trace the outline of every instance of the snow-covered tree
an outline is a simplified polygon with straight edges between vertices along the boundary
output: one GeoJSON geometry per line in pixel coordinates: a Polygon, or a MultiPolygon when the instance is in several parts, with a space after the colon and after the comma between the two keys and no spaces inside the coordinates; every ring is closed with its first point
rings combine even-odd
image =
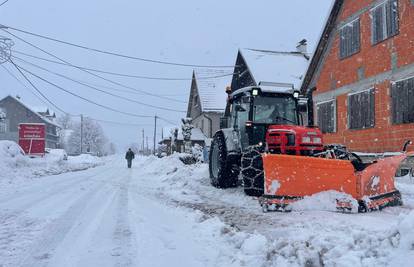
{"type": "MultiPolygon", "coordinates": [[[[82,147],[82,153],[91,153],[99,155],[103,155],[106,154],[106,145],[108,141],[106,137],[100,124],[93,120],[88,118],[84,118],[83,122],[82,133],[82,138],[83,142],[82,147]]],[[[81,146],[80,142],[81,138],[81,123],[75,123],[73,127],[73,131],[69,138],[66,150],[71,154],[77,154],[81,153],[81,146]]]]}
{"type": "Polygon", "coordinates": [[[171,154],[176,151],[177,151],[177,144],[178,132],[178,128],[175,128],[171,129],[171,154]]]}
{"type": "Polygon", "coordinates": [[[72,129],[74,124],[70,115],[68,113],[57,118],[57,123],[61,128],[63,130],[72,129]]]}
{"type": "Polygon", "coordinates": [[[182,132],[184,143],[185,153],[191,153],[191,136],[192,130],[194,127],[192,124],[192,119],[190,118],[183,118],[182,121],[182,132]]]}

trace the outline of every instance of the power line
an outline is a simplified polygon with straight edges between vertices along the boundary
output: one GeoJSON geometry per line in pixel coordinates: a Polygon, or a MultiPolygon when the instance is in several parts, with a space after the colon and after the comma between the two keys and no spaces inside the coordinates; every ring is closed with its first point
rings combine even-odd
{"type": "MultiPolygon", "coordinates": [[[[17,50],[13,50],[14,53],[20,54],[25,56],[52,63],[66,66],[71,67],[76,67],[76,68],[90,71],[117,76],[124,77],[142,79],[156,80],[169,81],[190,81],[193,79],[191,78],[183,78],[163,77],[145,76],[132,74],[128,74],[103,70],[99,69],[86,67],[77,65],[71,65],[56,61],[33,55],[28,54],[17,50]]],[[[228,73],[226,74],[203,77],[199,77],[197,78],[201,80],[206,79],[210,79],[221,78],[234,75],[232,74],[234,73],[228,73]]]]}
{"type": "Polygon", "coordinates": [[[0,7],[7,3],[9,0],[6,0],[0,4],[0,7]]]}
{"type": "Polygon", "coordinates": [[[136,103],[145,106],[157,109],[176,112],[185,113],[185,111],[168,108],[153,105],[144,103],[136,100],[117,95],[87,84],[81,82],[69,77],[49,70],[40,66],[14,56],[13,58],[15,58],[27,64],[31,65],[35,67],[43,70],[47,72],[71,81],[89,88],[117,98],[122,99],[126,101],[136,103]]]}
{"type": "Polygon", "coordinates": [[[11,58],[10,60],[9,60],[12,64],[24,78],[43,98],[54,107],[58,110],[64,113],[64,114],[68,114],[68,113],[59,107],[42,93],[32,82],[21,70],[12,60],[11,58]]]}
{"type": "Polygon", "coordinates": [[[115,109],[105,105],[103,105],[89,99],[76,94],[56,84],[51,82],[44,78],[43,78],[36,74],[24,68],[13,63],[17,69],[21,72],[21,70],[22,70],[43,81],[59,89],[60,90],[65,92],[71,95],[81,99],[87,102],[95,105],[108,110],[118,113],[135,117],[146,118],[151,118],[154,116],[148,115],[141,115],[133,113],[126,112],[115,109]]]}
{"type": "Polygon", "coordinates": [[[169,121],[169,120],[162,117],[157,116],[157,118],[172,125],[175,125],[178,124],[171,121],[169,121]]]}
{"type": "Polygon", "coordinates": [[[155,94],[149,93],[143,90],[137,89],[103,77],[92,72],[84,69],[78,68],[78,67],[63,59],[43,49],[38,46],[33,44],[14,34],[6,30],[1,28],[1,24],[0,26],[0,30],[1,29],[12,36],[32,47],[33,47],[54,58],[57,59],[62,62],[80,70],[88,74],[116,85],[125,88],[139,92],[143,93],[144,94],[168,100],[178,102],[176,101],[180,102],[181,101],[175,99],[155,94]]]}
{"type": "Polygon", "coordinates": [[[36,94],[25,85],[19,78],[8,69],[3,65],[5,64],[0,64],[1,67],[13,78],[26,90],[32,94],[43,103],[47,105],[48,105],[45,101],[45,100],[41,98],[41,97],[36,94]]]}
{"type": "Polygon", "coordinates": [[[104,54],[130,59],[147,62],[161,64],[178,66],[187,67],[213,68],[234,68],[234,65],[228,66],[230,65],[209,65],[189,64],[173,62],[137,57],[110,51],[107,51],[78,44],[66,41],[61,40],[43,35],[12,27],[5,25],[0,25],[4,28],[10,29],[16,31],[30,35],[48,40],[79,48],[86,50],[104,54]]]}
{"type": "Polygon", "coordinates": [[[141,127],[150,126],[154,126],[151,124],[141,124],[129,123],[121,122],[106,120],[99,119],[93,118],[89,116],[85,116],[88,118],[95,121],[105,123],[120,125],[130,126],[141,127]]]}
{"type": "MultiPolygon", "coordinates": [[[[141,127],[154,126],[151,124],[142,124],[130,123],[115,121],[99,119],[97,119],[88,115],[86,117],[94,121],[111,124],[137,127],[141,127]]],[[[4,65],[0,65],[8,74],[12,77],[25,89],[31,93],[43,103],[48,106],[47,102],[32,91],[15,75],[8,69],[4,65]]],[[[64,112],[66,114],[71,116],[72,117],[77,117],[80,115],[75,115],[64,112]]]]}

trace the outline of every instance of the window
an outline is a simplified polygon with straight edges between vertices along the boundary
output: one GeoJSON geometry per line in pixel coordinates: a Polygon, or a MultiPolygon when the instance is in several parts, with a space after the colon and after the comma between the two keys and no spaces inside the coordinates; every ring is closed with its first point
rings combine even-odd
{"type": "Polygon", "coordinates": [[[348,95],[348,123],[349,129],[362,129],[374,127],[375,123],[375,93],[374,88],[366,91],[354,94],[348,95]]]}
{"type": "Polygon", "coordinates": [[[342,59],[350,56],[360,51],[360,20],[358,19],[347,24],[340,29],[340,58],[342,59]]]}
{"type": "Polygon", "coordinates": [[[393,123],[397,124],[408,123],[414,123],[414,78],[410,78],[405,80],[396,82],[397,83],[392,84],[391,94],[392,100],[392,119],[393,123]]]}
{"type": "Polygon", "coordinates": [[[371,11],[372,21],[372,43],[376,44],[388,38],[398,34],[399,27],[398,6],[398,0],[389,0],[376,7],[371,11]]]}
{"type": "Polygon", "coordinates": [[[323,133],[332,133],[336,132],[336,100],[332,100],[327,102],[319,103],[316,106],[317,118],[317,122],[319,127],[323,133]]]}
{"type": "Polygon", "coordinates": [[[194,106],[196,106],[197,107],[199,103],[198,102],[198,95],[196,95],[198,94],[194,95],[193,100],[194,106]]]}
{"type": "Polygon", "coordinates": [[[0,133],[6,133],[7,131],[7,124],[6,113],[1,107],[0,110],[0,133]]]}

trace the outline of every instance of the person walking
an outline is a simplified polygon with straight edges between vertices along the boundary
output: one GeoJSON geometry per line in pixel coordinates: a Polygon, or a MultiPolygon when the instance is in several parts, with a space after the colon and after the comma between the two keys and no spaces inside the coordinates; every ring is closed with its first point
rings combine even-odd
{"type": "Polygon", "coordinates": [[[135,154],[134,153],[131,149],[130,147],[126,153],[125,158],[127,160],[127,164],[128,168],[131,168],[132,164],[132,160],[135,158],[135,154]]]}

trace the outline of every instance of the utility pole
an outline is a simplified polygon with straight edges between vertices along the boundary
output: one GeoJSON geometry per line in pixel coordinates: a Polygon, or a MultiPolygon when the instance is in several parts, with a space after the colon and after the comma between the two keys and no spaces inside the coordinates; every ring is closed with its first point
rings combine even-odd
{"type": "Polygon", "coordinates": [[[142,130],[142,153],[144,154],[145,147],[144,143],[145,141],[145,133],[143,128],[142,130]]]}
{"type": "Polygon", "coordinates": [[[149,151],[148,138],[148,136],[146,136],[146,153],[150,152],[149,151]]]}
{"type": "Polygon", "coordinates": [[[154,121],[154,136],[153,151],[154,156],[156,153],[156,142],[157,126],[157,117],[155,114],[154,121]]]}
{"type": "Polygon", "coordinates": [[[81,114],[80,117],[81,117],[80,130],[80,154],[84,153],[83,152],[83,114],[81,114]]]}

